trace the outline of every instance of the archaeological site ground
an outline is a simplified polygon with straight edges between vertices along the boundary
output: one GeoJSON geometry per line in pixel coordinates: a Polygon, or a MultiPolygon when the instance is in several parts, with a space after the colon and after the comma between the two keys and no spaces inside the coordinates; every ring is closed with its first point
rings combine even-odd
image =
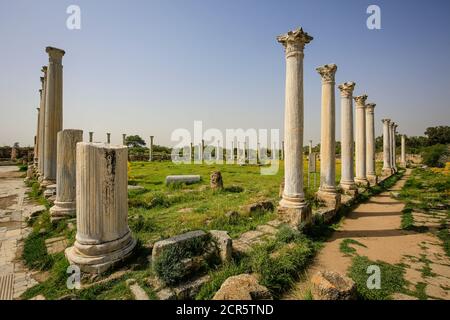
{"type": "Polygon", "coordinates": [[[5,46],[0,54],[5,79],[0,82],[0,311],[5,299],[25,303],[72,303],[76,300],[147,300],[148,311],[156,300],[178,301],[170,311],[173,315],[209,317],[222,311],[205,307],[217,300],[224,304],[223,314],[272,316],[282,311],[277,303],[309,305],[315,300],[350,300],[354,303],[370,300],[409,300],[412,305],[422,300],[450,300],[450,133],[449,78],[441,75],[450,69],[448,36],[450,21],[441,17],[450,7],[446,1],[407,2],[363,4],[359,1],[212,2],[203,0],[154,2],[75,1],[71,3],[10,1],[0,0],[0,15],[5,46]],[[419,15],[426,10],[437,17],[433,20],[419,15]],[[404,8],[413,19],[422,26],[411,26],[404,8]]]}

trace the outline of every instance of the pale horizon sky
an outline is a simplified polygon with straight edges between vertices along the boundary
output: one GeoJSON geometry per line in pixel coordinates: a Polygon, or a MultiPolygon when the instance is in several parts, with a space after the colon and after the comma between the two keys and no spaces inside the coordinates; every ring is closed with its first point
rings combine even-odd
{"type": "MultiPolygon", "coordinates": [[[[283,49],[275,37],[300,26],[315,39],[305,47],[304,71],[305,109],[304,145],[311,139],[317,144],[320,139],[320,108],[321,80],[314,68],[327,63],[337,63],[336,85],[348,81],[356,81],[355,95],[368,94],[368,102],[375,102],[376,135],[382,135],[381,118],[391,118],[399,124],[398,132],[410,135],[422,135],[428,126],[450,125],[450,59],[450,18],[450,2],[444,0],[422,1],[381,1],[349,0],[339,1],[175,0],[128,1],[44,0],[40,1],[0,0],[0,27],[2,74],[0,81],[0,147],[18,142],[23,146],[32,145],[36,129],[41,69],[49,61],[44,47],[52,46],[64,49],[64,128],[83,129],[86,141],[88,131],[94,131],[96,140],[106,140],[106,132],[112,132],[112,143],[121,143],[122,134],[138,134],[147,141],[154,134],[156,144],[171,145],[170,136],[175,129],[184,128],[193,131],[194,120],[202,120],[204,128],[228,128],[283,129],[285,64],[283,49]],[[67,8],[72,3],[81,7],[81,30],[70,30],[66,28],[67,8]],[[367,7],[376,3],[381,9],[381,30],[370,30],[366,27],[367,7]]],[[[340,140],[340,95],[336,87],[336,139],[340,140]]]]}

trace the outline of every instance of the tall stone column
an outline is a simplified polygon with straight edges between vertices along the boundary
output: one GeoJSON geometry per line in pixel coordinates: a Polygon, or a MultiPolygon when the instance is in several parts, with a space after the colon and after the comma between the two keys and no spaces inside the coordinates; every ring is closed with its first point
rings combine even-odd
{"type": "Polygon", "coordinates": [[[44,76],[40,78],[41,82],[42,89],[42,94],[40,102],[40,111],[39,128],[39,132],[38,137],[40,148],[38,159],[38,169],[39,181],[41,182],[43,178],[44,170],[44,166],[45,156],[44,158],[45,150],[45,124],[46,110],[45,106],[46,102],[46,95],[47,89],[46,89],[48,66],[43,66],[41,71],[43,72],[44,76]]]}
{"type": "Polygon", "coordinates": [[[110,144],[111,140],[110,141],[111,135],[111,133],[107,133],[107,144],[110,144]]]}
{"type": "Polygon", "coordinates": [[[390,119],[384,119],[382,120],[383,126],[383,167],[382,169],[383,175],[388,176],[392,174],[391,159],[391,148],[390,127],[390,119]]]}
{"type": "Polygon", "coordinates": [[[83,271],[91,273],[102,273],[131,254],[136,243],[131,234],[128,224],[127,161],[128,148],[124,146],[116,146],[100,143],[87,143],[79,142],[77,146],[76,175],[77,231],[75,245],[66,249],[65,254],[71,264],[75,264],[83,271]]]}
{"type": "MultiPolygon", "coordinates": [[[[36,108],[37,110],[37,120],[36,133],[35,140],[34,153],[34,157],[33,162],[35,170],[38,164],[39,152],[39,135],[40,127],[39,129],[40,123],[40,108],[36,108]]],[[[43,89],[39,90],[41,99],[42,99],[42,90],[43,89]]]]}
{"type": "Polygon", "coordinates": [[[356,110],[355,114],[356,122],[355,152],[356,173],[355,182],[357,184],[361,184],[367,186],[368,182],[366,175],[366,138],[365,103],[368,95],[362,95],[360,96],[354,97],[356,104],[356,110]]]}
{"type": "Polygon", "coordinates": [[[392,123],[392,166],[395,172],[399,171],[398,170],[396,163],[396,130],[398,126],[396,123],[392,123]]]}
{"type": "Polygon", "coordinates": [[[285,154],[285,150],[284,141],[282,141],[282,147],[281,160],[284,160],[285,154]]]}
{"type": "Polygon", "coordinates": [[[303,86],[303,66],[304,50],[305,44],[309,43],[313,38],[300,28],[277,37],[277,41],[283,45],[285,49],[286,63],[285,104],[284,130],[285,154],[284,169],[285,167],[284,188],[282,198],[279,204],[278,212],[288,221],[292,224],[297,226],[303,223],[309,223],[311,220],[311,211],[305,200],[303,185],[303,139],[304,109],[303,86]]]}
{"type": "Polygon", "coordinates": [[[94,132],[89,132],[89,142],[93,142],[93,136],[94,132]]]}
{"type": "Polygon", "coordinates": [[[400,166],[404,168],[406,168],[406,137],[403,133],[403,135],[401,135],[401,153],[400,166]]]}
{"type": "Polygon", "coordinates": [[[46,50],[49,56],[49,62],[47,76],[45,106],[45,128],[44,151],[44,175],[42,183],[42,186],[47,186],[55,183],[56,179],[57,133],[62,130],[63,122],[63,73],[62,58],[65,53],[63,50],[51,47],[47,47],[46,50]]]}
{"type": "Polygon", "coordinates": [[[329,207],[337,208],[340,204],[340,194],[337,192],[335,178],[335,167],[336,163],[335,156],[335,86],[335,74],[337,70],[337,66],[334,64],[328,64],[315,69],[320,74],[322,81],[322,93],[321,116],[321,137],[320,160],[320,185],[319,190],[317,193],[318,198],[322,201],[329,207]]]}
{"type": "Polygon", "coordinates": [[[153,161],[153,144],[154,136],[150,136],[149,154],[149,161],[153,161]]]}
{"type": "Polygon", "coordinates": [[[57,178],[56,199],[53,206],[50,210],[52,219],[56,219],[69,216],[75,216],[76,210],[76,143],[83,141],[83,131],[81,130],[68,129],[58,132],[57,139],[57,178]]]}
{"type": "Polygon", "coordinates": [[[126,134],[122,134],[123,141],[122,144],[125,145],[126,145],[126,134]]]}
{"type": "Polygon", "coordinates": [[[354,179],[354,140],[353,117],[353,94],[355,83],[353,82],[346,82],[338,86],[341,93],[341,176],[340,185],[344,192],[353,196],[357,193],[357,190],[354,179]]]}
{"type": "Polygon", "coordinates": [[[377,179],[375,163],[375,130],[374,113],[374,109],[376,105],[375,103],[366,104],[366,176],[368,180],[371,185],[375,185],[377,183],[377,179]]]}

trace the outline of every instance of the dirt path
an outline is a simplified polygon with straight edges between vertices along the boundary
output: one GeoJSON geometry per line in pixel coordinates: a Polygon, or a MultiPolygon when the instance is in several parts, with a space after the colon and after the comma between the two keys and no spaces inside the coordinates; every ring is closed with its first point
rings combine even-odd
{"type": "Polygon", "coordinates": [[[32,275],[24,266],[21,260],[21,254],[23,247],[23,239],[27,236],[30,231],[25,222],[26,218],[31,214],[39,210],[46,209],[29,202],[26,198],[26,193],[27,189],[23,182],[22,173],[18,171],[18,166],[0,166],[0,300],[10,300],[18,297],[28,288],[38,283],[30,276],[32,275]]]}
{"type": "MultiPolygon", "coordinates": [[[[425,292],[431,298],[450,299],[450,259],[446,256],[439,239],[433,233],[417,233],[413,231],[405,231],[400,229],[403,203],[391,197],[391,192],[400,191],[411,172],[407,170],[406,174],[388,191],[373,197],[367,202],[360,205],[348,215],[340,227],[328,241],[318,255],[302,281],[287,295],[286,299],[304,299],[306,293],[309,288],[309,280],[312,275],[320,270],[336,271],[345,275],[351,264],[351,257],[345,256],[339,249],[340,243],[345,239],[354,239],[367,247],[353,246],[359,255],[366,256],[373,261],[380,260],[392,264],[402,263],[407,264],[405,278],[410,284],[410,288],[414,290],[415,285],[421,282],[426,284],[425,292]],[[424,267],[431,268],[432,276],[428,276],[421,271],[424,267]]],[[[436,227],[436,219],[430,216],[413,213],[415,219],[422,219],[421,224],[432,227],[436,227]]]]}

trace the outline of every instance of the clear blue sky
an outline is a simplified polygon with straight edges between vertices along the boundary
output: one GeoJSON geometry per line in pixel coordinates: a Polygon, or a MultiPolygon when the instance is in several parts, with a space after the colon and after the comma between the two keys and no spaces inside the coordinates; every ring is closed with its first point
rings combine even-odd
{"type": "MultiPolygon", "coordinates": [[[[204,120],[204,127],[227,128],[283,128],[284,84],[285,64],[282,46],[275,41],[276,36],[301,25],[315,39],[305,48],[304,75],[305,97],[305,142],[312,138],[316,143],[320,137],[320,77],[315,70],[318,65],[337,63],[336,82],[356,81],[355,94],[368,93],[368,102],[376,103],[376,132],[381,135],[381,118],[388,117],[399,122],[399,131],[411,135],[422,135],[427,126],[449,125],[450,115],[450,1],[367,1],[363,0],[331,1],[243,1],[231,0],[91,1],[36,1],[0,0],[0,27],[2,75],[0,79],[0,145],[9,145],[16,141],[31,146],[35,132],[40,70],[48,61],[44,48],[49,45],[64,49],[64,128],[82,128],[87,138],[87,131],[94,131],[98,139],[104,140],[108,131],[112,133],[113,142],[121,141],[121,134],[155,135],[157,144],[170,144],[170,133],[177,128],[193,129],[193,120],[204,120]],[[369,30],[366,26],[366,9],[371,3],[381,6],[381,30],[369,30]],[[81,6],[81,30],[66,29],[66,9],[71,3],[81,6]]],[[[339,119],[340,107],[339,92],[337,89],[337,140],[340,136],[339,119]]]]}

